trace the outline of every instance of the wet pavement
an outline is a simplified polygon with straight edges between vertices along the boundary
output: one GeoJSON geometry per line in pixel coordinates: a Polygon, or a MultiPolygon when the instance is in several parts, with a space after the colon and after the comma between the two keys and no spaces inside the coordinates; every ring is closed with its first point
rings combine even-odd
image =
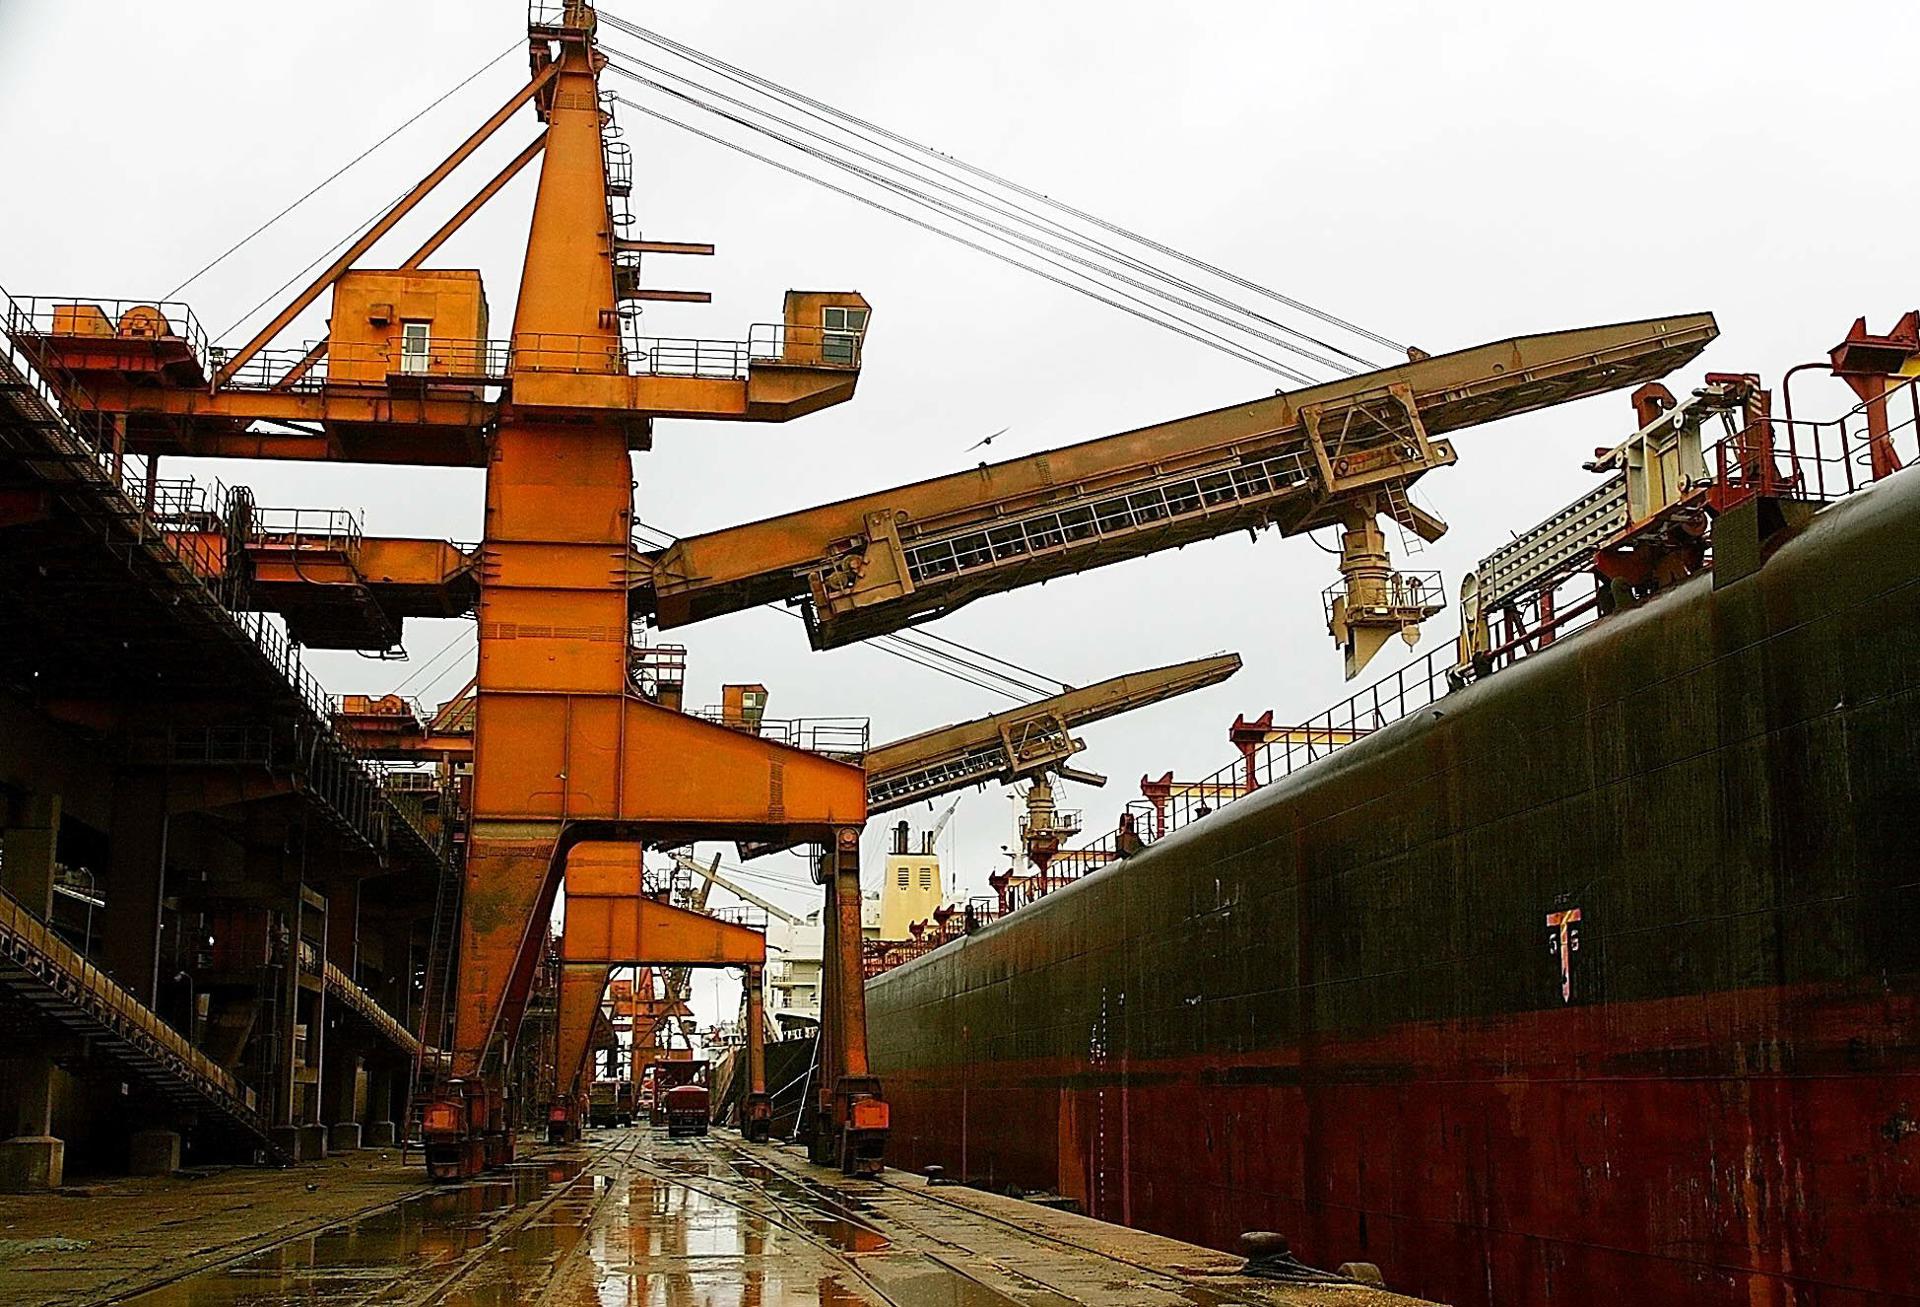
{"type": "Polygon", "coordinates": [[[1219,1273],[1235,1259],[988,1195],[925,1188],[916,1178],[860,1182],[806,1167],[792,1152],[749,1146],[726,1134],[676,1141],[642,1128],[599,1132],[584,1146],[477,1182],[428,1191],[338,1225],[119,1300],[142,1307],[497,1307],[536,1303],[564,1307],[1140,1307],[1339,1302],[1346,1307],[1409,1301],[1358,1289],[1278,1291],[1219,1273]],[[1169,1250],[1205,1265],[1170,1265],[1169,1250]]]}

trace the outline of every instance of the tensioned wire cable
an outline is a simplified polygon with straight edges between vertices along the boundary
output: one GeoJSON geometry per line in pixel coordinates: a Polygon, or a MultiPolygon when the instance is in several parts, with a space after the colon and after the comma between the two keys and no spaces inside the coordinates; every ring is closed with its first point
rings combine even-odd
{"type": "MultiPolygon", "coordinates": [[[[679,82],[743,112],[819,142],[830,151],[840,151],[896,174],[897,182],[889,187],[920,203],[957,216],[967,212],[961,205],[974,205],[1029,229],[1022,233],[982,218],[983,225],[1013,240],[1053,252],[1100,275],[1115,279],[1340,373],[1348,374],[1376,364],[1336,345],[1307,334],[1125,253],[1106,242],[1092,239],[1019,205],[1006,205],[981,188],[944,172],[932,177],[858,148],[679,74],[609,47],[602,47],[614,59],[608,64],[612,71],[777,140],[859,176],[890,184],[845,160],[798,144],[753,122],[744,122],[699,98],[640,75],[616,61],[623,60],[679,82]],[[1110,263],[1141,273],[1230,311],[1341,356],[1333,359],[1106,266],[1110,263]],[[1066,252],[1051,242],[1056,239],[1101,258],[1106,264],[1066,252]],[[927,186],[954,199],[937,201],[914,186],[927,186]]],[[[899,150],[888,150],[893,155],[913,162],[899,150]]]]}
{"type": "Polygon", "coordinates": [[[1398,353],[1405,353],[1405,345],[1388,337],[1144,235],[885,128],[877,124],[647,28],[623,19],[601,8],[598,17],[613,28],[761,94],[838,120],[850,134],[864,133],[912,151],[945,166],[957,168],[990,183],[1288,307],[1398,353]]]}
{"type": "MultiPolygon", "coordinates": [[[[1299,354],[1298,347],[1213,311],[1169,295],[1149,284],[1094,262],[1033,235],[1018,232],[903,183],[794,140],[762,124],[750,121],[648,79],[638,78],[611,63],[608,67],[646,86],[767,137],[952,220],[990,240],[997,241],[1073,277],[1108,279],[1094,283],[1144,310],[1157,325],[1168,326],[1168,320],[1181,323],[1228,352],[1307,385],[1313,380],[1281,362],[1257,353],[1204,326],[1110,284],[1115,281],[1141,289],[1152,295],[1299,354]],[[1058,255],[1088,271],[1078,271],[1048,254],[1058,255]]],[[[1313,354],[1313,361],[1336,369],[1342,366],[1313,354]]],[[[633,102],[622,98],[618,102],[639,109],[633,102]]],[[[1077,290],[1078,284],[1058,282],[1077,290]]],[[[1015,264],[1034,272],[1029,265],[1015,264]]]]}
{"type": "Polygon", "coordinates": [[[1271,360],[1207,338],[1210,333],[1173,325],[1164,319],[1023,262],[1006,253],[978,243],[936,225],[760,153],[625,97],[616,97],[621,104],[762,163],[890,215],[915,226],[1033,274],[1136,317],[1229,354],[1243,362],[1285,375],[1306,385],[1311,379],[1271,360]]]}
{"type": "Polygon", "coordinates": [[[508,55],[523,47],[524,41],[516,40],[435,99],[395,127],[314,186],[231,245],[160,298],[169,301],[207,273],[293,212],[324,189],[479,77],[508,55]]]}
{"type": "MultiPolygon", "coordinates": [[[[1113,260],[1142,273],[1333,352],[1367,368],[1379,366],[1376,362],[1267,316],[1127,252],[1117,246],[1076,231],[1070,226],[1011,201],[955,172],[942,170],[944,164],[960,162],[938,152],[919,147],[934,163],[924,163],[905,151],[893,147],[884,140],[865,136],[805,107],[802,103],[784,99],[716,69],[708,68],[717,76],[746,90],[761,94],[781,105],[907,163],[930,171],[953,186],[939,186],[956,194],[969,193],[975,198],[971,200],[1008,216],[1016,216],[1025,223],[1113,260]]],[[[785,122],[761,107],[749,105],[696,80],[622,54],[623,58],[702,90],[720,99],[785,122]]],[[[869,159],[874,158],[841,142],[789,123],[792,127],[818,139],[833,141],[834,146],[869,159]]],[[[924,174],[912,172],[898,164],[884,164],[909,176],[922,179],[924,174]]],[[[1112,230],[1111,225],[1102,223],[1102,227],[1112,230]]]]}

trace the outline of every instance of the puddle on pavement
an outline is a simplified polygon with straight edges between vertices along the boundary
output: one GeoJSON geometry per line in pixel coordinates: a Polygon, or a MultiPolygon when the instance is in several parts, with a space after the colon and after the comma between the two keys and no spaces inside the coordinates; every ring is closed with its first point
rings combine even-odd
{"type": "MultiPolygon", "coordinates": [[[[195,1274],[124,1301],[131,1307],[277,1307],[281,1304],[382,1303],[451,1274],[459,1260],[483,1246],[502,1219],[577,1176],[583,1163],[576,1160],[540,1166],[516,1166],[500,1177],[428,1192],[308,1237],[287,1241],[232,1263],[195,1274]]],[[[502,1241],[502,1256],[511,1259],[537,1255],[542,1236],[551,1244],[562,1230],[537,1221],[502,1241]]],[[[462,1298],[458,1290],[445,1301],[483,1307],[516,1301],[511,1297],[462,1298]]]]}
{"type": "Polygon", "coordinates": [[[401,1307],[426,1301],[438,1307],[510,1307],[547,1301],[565,1307],[851,1307],[1049,1307],[1067,1301],[1039,1286],[1000,1293],[939,1256],[895,1245],[886,1218],[859,1193],[815,1182],[719,1148],[675,1156],[642,1136],[632,1154],[519,1167],[499,1178],[431,1191],[312,1236],[292,1241],[126,1300],[140,1307],[401,1307]]]}

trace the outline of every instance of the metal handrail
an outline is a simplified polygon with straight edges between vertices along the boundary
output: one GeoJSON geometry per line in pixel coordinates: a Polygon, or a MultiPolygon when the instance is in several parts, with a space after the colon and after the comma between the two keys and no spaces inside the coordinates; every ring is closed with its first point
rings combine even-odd
{"type": "MultiPolygon", "coordinates": [[[[1343,748],[1366,734],[1432,705],[1470,678],[1469,670],[1458,667],[1456,649],[1436,649],[1292,728],[1275,731],[1275,738],[1199,781],[1178,785],[1164,799],[1129,801],[1120,826],[1096,840],[1058,854],[1045,877],[1034,877],[1032,899],[1113,861],[1124,859],[1156,840],[1343,748]]],[[[1892,385],[1880,399],[1859,402],[1836,417],[1816,420],[1772,415],[1715,443],[1703,452],[1712,480],[1704,487],[1716,512],[1754,495],[1824,503],[1854,494],[1874,482],[1867,425],[1869,409],[1877,403],[1889,415],[1886,438],[1903,465],[1920,464],[1920,375],[1892,385]],[[1908,410],[1898,422],[1890,420],[1896,401],[1908,410]]],[[[1562,635],[1599,619],[1597,603],[1568,611],[1552,635],[1562,635]]],[[[1531,648],[1519,643],[1503,650],[1510,661],[1546,645],[1538,640],[1531,648]]]]}
{"type": "Polygon", "coordinates": [[[833,717],[785,719],[761,718],[752,723],[730,718],[723,707],[709,704],[688,715],[794,748],[834,758],[860,758],[867,752],[870,742],[870,719],[862,717],[833,717]]]}
{"type": "Polygon", "coordinates": [[[363,537],[363,521],[360,515],[341,508],[287,508],[254,506],[248,513],[248,538],[250,542],[296,549],[321,549],[353,552],[357,550],[363,537]]]}
{"type": "Polygon", "coordinates": [[[749,329],[749,355],[753,362],[839,369],[859,371],[864,345],[864,330],[855,332],[781,322],[752,324],[749,329]]]}
{"type": "MultiPolygon", "coordinates": [[[[365,342],[349,344],[331,340],[306,341],[305,346],[262,349],[220,385],[223,390],[282,391],[301,394],[357,388],[390,389],[395,382],[436,383],[449,386],[506,385],[511,376],[514,350],[508,341],[495,339],[430,338],[425,355],[406,354],[397,342],[365,342]]],[[[225,350],[214,346],[211,361],[215,370],[225,363],[225,350]]]]}
{"type": "Polygon", "coordinates": [[[7,302],[6,334],[20,333],[43,337],[97,337],[103,339],[177,339],[186,346],[204,374],[211,375],[209,338],[188,305],[183,302],[73,296],[13,296],[0,291],[7,302]]]}

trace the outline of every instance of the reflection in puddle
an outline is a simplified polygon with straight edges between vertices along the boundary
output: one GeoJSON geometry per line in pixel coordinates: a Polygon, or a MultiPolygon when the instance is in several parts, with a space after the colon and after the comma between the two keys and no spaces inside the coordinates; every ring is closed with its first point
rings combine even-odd
{"type": "MultiPolygon", "coordinates": [[[[427,1285],[447,1276],[459,1260],[485,1245],[500,1218],[538,1199],[579,1173],[579,1163],[549,1166],[513,1168],[501,1176],[455,1188],[437,1189],[312,1236],[289,1241],[228,1265],[205,1271],[126,1300],[130,1307],[271,1307],[291,1303],[362,1303],[388,1299],[399,1286],[427,1285]]],[[[484,1304],[512,1302],[511,1296],[462,1299],[456,1294],[445,1301],[484,1304]]]]}
{"type": "MultiPolygon", "coordinates": [[[[541,1302],[560,1307],[882,1307],[1007,1307],[1013,1300],[934,1254],[910,1227],[899,1228],[856,1193],[763,1164],[719,1144],[669,1151],[662,1141],[635,1130],[594,1155],[552,1165],[522,1166],[481,1182],[426,1192],[338,1227],[181,1280],[128,1301],[143,1307],[351,1307],[513,1307],[541,1302]]],[[[1064,1300],[1041,1288],[1023,1307],[1064,1300]]]]}

